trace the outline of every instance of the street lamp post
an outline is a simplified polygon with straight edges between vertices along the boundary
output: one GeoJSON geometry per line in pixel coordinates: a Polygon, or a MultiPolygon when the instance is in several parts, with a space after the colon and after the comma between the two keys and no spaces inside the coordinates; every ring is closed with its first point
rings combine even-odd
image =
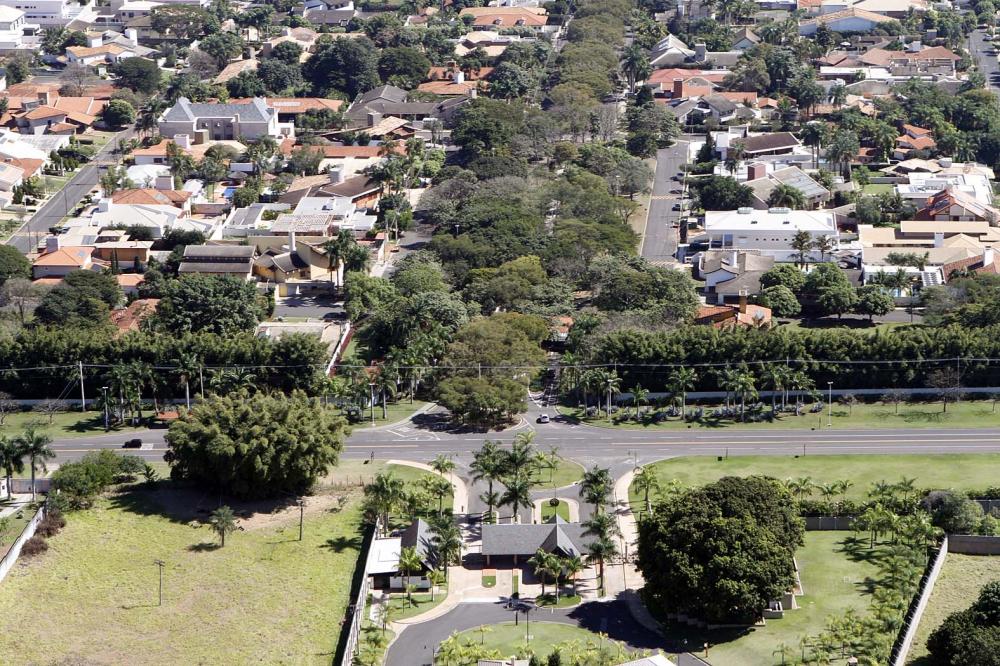
{"type": "Polygon", "coordinates": [[[106,432],[109,431],[109,415],[108,400],[107,393],[110,388],[106,386],[102,386],[102,390],[104,413],[104,425],[106,432]]]}
{"type": "Polygon", "coordinates": [[[832,381],[828,381],[828,404],[829,402],[828,411],[828,427],[832,427],[832,381]]]}
{"type": "Polygon", "coordinates": [[[372,382],[369,384],[370,388],[371,412],[371,422],[374,427],[375,424],[375,405],[374,392],[375,384],[376,383],[372,382]]]}
{"type": "Polygon", "coordinates": [[[299,537],[299,541],[303,541],[303,525],[304,513],[305,499],[300,497],[297,501],[300,509],[299,537]]]}

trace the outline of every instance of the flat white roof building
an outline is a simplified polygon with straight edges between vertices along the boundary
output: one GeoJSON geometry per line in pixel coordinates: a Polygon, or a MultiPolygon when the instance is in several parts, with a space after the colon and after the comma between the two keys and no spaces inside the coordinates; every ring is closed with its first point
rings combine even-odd
{"type": "MultiPolygon", "coordinates": [[[[762,254],[773,256],[780,261],[791,260],[798,255],[791,245],[796,233],[803,231],[807,232],[815,239],[830,237],[833,241],[833,251],[840,250],[839,232],[835,214],[830,211],[818,210],[810,211],[775,208],[760,210],[747,207],[729,211],[708,211],[705,215],[705,230],[710,249],[758,250],[762,254]]],[[[820,258],[820,252],[813,252],[811,256],[820,258]]]]}

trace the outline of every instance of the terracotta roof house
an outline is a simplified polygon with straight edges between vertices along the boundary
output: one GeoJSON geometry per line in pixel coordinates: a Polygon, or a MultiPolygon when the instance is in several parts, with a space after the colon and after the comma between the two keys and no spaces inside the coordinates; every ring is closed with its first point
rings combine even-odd
{"type": "Polygon", "coordinates": [[[214,78],[213,82],[217,84],[224,84],[244,72],[255,72],[260,62],[254,58],[249,58],[228,63],[214,78]]]}
{"type": "Polygon", "coordinates": [[[814,34],[821,25],[827,26],[830,30],[838,32],[869,32],[882,23],[888,21],[887,17],[868,10],[852,7],[847,9],[809,18],[799,22],[799,34],[805,36],[814,34]]]}
{"type": "Polygon", "coordinates": [[[473,16],[472,25],[477,28],[493,29],[498,28],[526,27],[538,30],[544,28],[547,23],[548,19],[544,9],[527,7],[466,7],[461,10],[459,17],[468,16],[473,16]]]}
{"type": "Polygon", "coordinates": [[[111,322],[118,330],[118,334],[121,335],[131,331],[139,331],[142,322],[155,314],[160,299],[137,299],[131,303],[126,307],[111,311],[110,316],[111,322]]]}
{"type": "Polygon", "coordinates": [[[1000,210],[982,202],[971,195],[950,186],[928,199],[926,206],[919,210],[914,217],[915,220],[955,221],[985,221],[994,226],[1000,223],[1000,210]]]}
{"type": "Polygon", "coordinates": [[[46,251],[37,257],[32,266],[32,278],[64,277],[71,272],[78,270],[92,270],[95,266],[93,259],[94,246],[73,246],[61,247],[58,241],[58,237],[47,239],[46,251]]]}
{"type": "Polygon", "coordinates": [[[190,211],[190,201],[192,194],[186,191],[172,190],[161,190],[149,188],[119,190],[112,195],[112,201],[116,204],[168,205],[190,211]]]}
{"type": "Polygon", "coordinates": [[[735,328],[769,328],[772,323],[772,313],[770,308],[746,303],[746,294],[742,294],[740,298],[740,305],[710,305],[700,306],[695,318],[695,324],[702,325],[710,325],[718,329],[735,328]]]}

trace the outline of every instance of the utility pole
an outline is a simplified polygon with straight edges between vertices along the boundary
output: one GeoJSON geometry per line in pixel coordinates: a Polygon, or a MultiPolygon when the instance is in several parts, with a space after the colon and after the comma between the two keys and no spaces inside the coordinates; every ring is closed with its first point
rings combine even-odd
{"type": "Polygon", "coordinates": [[[109,416],[108,393],[109,387],[105,386],[102,386],[102,392],[104,412],[104,420],[105,432],[109,431],[109,416]]]}
{"type": "Polygon", "coordinates": [[[164,561],[160,559],[154,560],[154,564],[158,566],[159,572],[159,585],[158,602],[158,606],[162,606],[163,573],[163,569],[165,565],[164,561]]]}
{"type": "Polygon", "coordinates": [[[300,498],[297,500],[300,510],[299,537],[300,543],[303,539],[303,526],[304,510],[305,502],[304,498],[300,498]]]}
{"type": "Polygon", "coordinates": [[[84,383],[83,366],[82,361],[78,361],[79,379],[80,383],[81,401],[81,412],[86,412],[86,401],[85,396],[84,383]]]}

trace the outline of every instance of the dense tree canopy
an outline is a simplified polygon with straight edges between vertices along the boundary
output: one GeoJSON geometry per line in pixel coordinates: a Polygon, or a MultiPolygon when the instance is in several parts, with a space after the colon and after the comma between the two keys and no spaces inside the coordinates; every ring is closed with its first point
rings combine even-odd
{"type": "Polygon", "coordinates": [[[204,488],[216,490],[241,498],[284,497],[307,492],[315,481],[336,463],[348,431],[344,419],[318,401],[296,392],[289,396],[237,393],[225,396],[212,396],[199,403],[171,425],[166,437],[168,449],[164,457],[170,466],[172,479],[192,482],[204,488]]]}
{"type": "Polygon", "coordinates": [[[254,329],[265,313],[255,286],[251,283],[231,277],[192,274],[168,282],[153,321],[156,327],[175,333],[204,331],[222,334],[250,331],[254,329]]]}

